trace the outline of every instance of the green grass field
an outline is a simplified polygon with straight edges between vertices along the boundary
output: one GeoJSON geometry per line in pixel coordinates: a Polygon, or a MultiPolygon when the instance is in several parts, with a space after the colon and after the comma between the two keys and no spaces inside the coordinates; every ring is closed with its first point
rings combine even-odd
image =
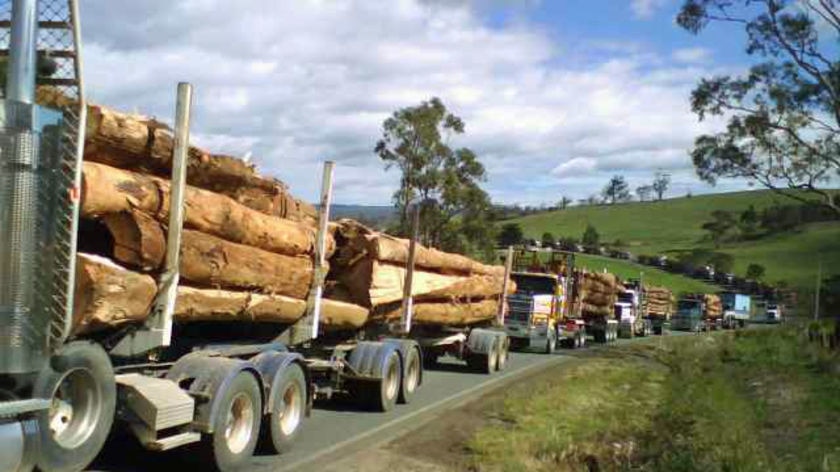
{"type": "MultiPolygon", "coordinates": [[[[701,225],[710,219],[711,212],[719,209],[736,212],[744,211],[751,203],[758,211],[774,204],[791,204],[796,202],[770,192],[762,190],[676,198],[662,201],[611,205],[578,207],[532,215],[502,222],[520,224],[527,237],[539,239],[545,231],[557,236],[580,238],[588,224],[592,224],[600,234],[602,243],[612,243],[619,238],[632,253],[651,255],[698,248],[712,249],[712,243],[706,239],[701,225]]],[[[828,275],[840,273],[840,222],[805,225],[794,232],[779,234],[753,241],[725,244],[719,250],[735,255],[735,272],[743,276],[749,263],[762,264],[767,270],[765,280],[773,282],[783,280],[799,287],[812,287],[816,274],[818,260],[823,260],[823,274],[828,275]]]]}

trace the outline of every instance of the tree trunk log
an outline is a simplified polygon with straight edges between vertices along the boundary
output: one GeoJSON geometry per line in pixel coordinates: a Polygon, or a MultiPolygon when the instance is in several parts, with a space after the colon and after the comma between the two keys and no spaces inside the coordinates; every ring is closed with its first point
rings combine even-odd
{"type": "MultiPolygon", "coordinates": [[[[210,289],[200,289],[182,286],[178,290],[178,295],[175,311],[176,321],[183,323],[198,321],[206,321],[267,322],[285,324],[294,323],[305,314],[306,301],[278,295],[266,295],[210,289]]],[[[321,325],[331,329],[357,328],[365,324],[368,317],[368,310],[357,305],[328,299],[322,299],[321,312],[321,325]]]]}
{"type": "Polygon", "coordinates": [[[80,253],[77,258],[75,294],[73,312],[73,333],[89,332],[120,325],[128,322],[144,320],[148,315],[157,290],[156,283],[152,277],[127,270],[104,258],[80,253]]]}
{"type": "MultiPolygon", "coordinates": [[[[446,302],[427,302],[414,304],[413,309],[412,323],[457,326],[469,325],[492,320],[497,316],[498,304],[496,300],[489,299],[470,303],[446,302]]],[[[400,318],[401,312],[401,307],[392,305],[374,311],[374,317],[379,320],[392,321],[400,318]]]]}
{"type": "MultiPolygon", "coordinates": [[[[90,106],[87,123],[85,159],[116,167],[167,177],[171,175],[174,142],[173,135],[165,125],[146,117],[121,113],[101,106],[90,106]]],[[[251,208],[267,214],[310,224],[314,222],[314,207],[292,197],[283,183],[275,179],[260,177],[253,166],[238,158],[222,155],[214,155],[194,146],[189,146],[187,180],[190,185],[224,194],[251,208]]]]}
{"type": "MultiPolygon", "coordinates": [[[[376,232],[353,220],[343,219],[333,228],[337,239],[341,240],[342,250],[336,255],[335,262],[340,266],[352,266],[359,260],[364,258],[393,264],[406,265],[408,257],[409,240],[401,239],[382,233],[376,232]]],[[[474,274],[503,276],[505,267],[485,265],[461,255],[448,253],[417,244],[415,258],[415,267],[444,274],[454,274],[467,275],[474,274]]]]}
{"type": "MultiPolygon", "coordinates": [[[[185,195],[185,227],[211,234],[235,242],[286,255],[313,254],[315,239],[314,229],[298,222],[270,216],[244,206],[223,195],[188,186],[185,195]]],[[[170,185],[164,180],[95,163],[84,162],[84,178],[81,213],[85,217],[97,217],[112,213],[137,210],[147,213],[159,221],[166,222],[168,218],[170,185]]],[[[328,252],[334,249],[334,240],[328,236],[328,252]]]]}
{"type": "MultiPolygon", "coordinates": [[[[201,286],[251,290],[277,294],[303,299],[307,296],[313,275],[313,264],[310,256],[286,256],[239,244],[233,243],[211,235],[191,230],[184,230],[182,236],[179,267],[183,279],[201,286]]],[[[115,242],[113,257],[122,263],[148,271],[154,271],[162,268],[166,250],[165,234],[159,223],[140,211],[107,214],[104,220],[115,242]]]]}
{"type": "MultiPolygon", "coordinates": [[[[340,285],[346,288],[354,302],[364,306],[374,307],[402,300],[406,272],[406,268],[401,266],[368,259],[364,259],[356,263],[350,270],[338,273],[337,278],[340,285]]],[[[412,294],[416,300],[437,300],[483,298],[499,295],[502,291],[503,276],[479,275],[475,276],[443,274],[415,269],[413,277],[412,294]]],[[[510,284],[511,294],[515,289],[515,284],[510,284]]]]}

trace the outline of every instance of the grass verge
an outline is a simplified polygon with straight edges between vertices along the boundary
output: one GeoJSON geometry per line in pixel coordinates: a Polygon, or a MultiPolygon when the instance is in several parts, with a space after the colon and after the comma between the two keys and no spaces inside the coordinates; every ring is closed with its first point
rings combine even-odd
{"type": "Polygon", "coordinates": [[[535,387],[512,390],[493,414],[502,420],[479,429],[467,444],[476,470],[544,471],[567,470],[659,470],[666,471],[725,470],[751,471],[840,470],[840,375],[837,355],[809,342],[794,329],[759,329],[704,336],[676,336],[651,343],[616,347],[594,358],[568,367],[535,387]]]}

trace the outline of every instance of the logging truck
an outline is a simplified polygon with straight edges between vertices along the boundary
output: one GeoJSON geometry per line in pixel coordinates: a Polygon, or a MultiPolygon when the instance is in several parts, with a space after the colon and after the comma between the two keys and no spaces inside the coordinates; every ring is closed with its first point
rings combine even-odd
{"type": "MultiPolygon", "coordinates": [[[[508,338],[493,326],[458,328],[412,328],[411,280],[398,326],[320,332],[323,312],[330,306],[323,301],[332,165],[325,166],[311,284],[306,301],[248,294],[241,300],[226,292],[214,299],[218,313],[226,313],[223,304],[239,303],[302,307],[306,314],[278,336],[277,324],[253,322],[222,323],[215,321],[175,324],[176,297],[182,311],[199,291],[179,287],[182,240],[191,238],[184,229],[186,193],[197,192],[186,188],[192,87],[179,83],[169,176],[164,203],[159,203],[157,216],[166,215],[165,252],[160,279],[152,282],[154,301],[138,323],[127,310],[112,310],[107,316],[128,317],[119,329],[78,335],[73,306],[106,293],[94,287],[79,296],[78,286],[95,275],[106,277],[129,304],[146,286],[149,275],[136,276],[110,262],[77,253],[80,237],[80,197],[87,109],[82,80],[77,0],[39,0],[53,4],[39,10],[37,0],[14,0],[11,17],[2,19],[0,28],[9,28],[7,81],[0,117],[0,439],[0,470],[84,470],[97,455],[115,424],[128,429],[148,449],[161,452],[200,441],[204,455],[220,470],[236,469],[251,457],[262,430],[277,452],[289,449],[316,399],[346,393],[381,411],[389,410],[398,402],[408,403],[423,379],[423,361],[448,352],[489,373],[504,366],[508,338]],[[45,44],[41,31],[63,29],[62,44],[49,43],[57,76],[36,77],[35,61],[45,44]],[[35,104],[37,82],[38,92],[55,93],[55,109],[35,104]],[[67,15],[61,20],[38,18],[41,10],[67,15]]],[[[129,198],[134,206],[146,203],[135,193],[129,198]]],[[[141,187],[121,187],[129,192],[142,192],[141,187]]],[[[232,314],[241,315],[244,310],[236,307],[232,314]]]]}

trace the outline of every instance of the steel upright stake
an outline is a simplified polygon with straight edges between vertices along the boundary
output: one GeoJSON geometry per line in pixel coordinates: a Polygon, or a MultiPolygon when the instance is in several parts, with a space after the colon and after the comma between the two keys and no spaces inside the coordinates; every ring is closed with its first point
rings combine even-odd
{"type": "Polygon", "coordinates": [[[508,246],[506,257],[505,270],[502,288],[498,310],[497,324],[503,327],[507,309],[507,294],[509,286],[509,280],[511,275],[514,256],[513,246],[508,246]]]}
{"type": "Polygon", "coordinates": [[[411,328],[413,313],[413,276],[415,265],[417,239],[419,235],[419,223],[420,209],[419,205],[415,205],[412,215],[411,237],[409,242],[408,259],[406,265],[406,273],[404,281],[402,306],[400,324],[400,330],[401,334],[408,334],[411,328]]]}

